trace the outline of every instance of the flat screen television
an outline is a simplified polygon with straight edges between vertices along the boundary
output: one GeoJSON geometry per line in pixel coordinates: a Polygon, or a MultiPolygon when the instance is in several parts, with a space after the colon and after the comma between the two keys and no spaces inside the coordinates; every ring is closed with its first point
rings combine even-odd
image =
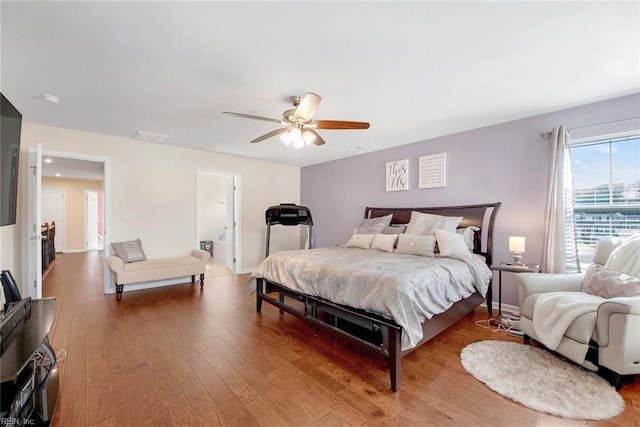
{"type": "Polygon", "coordinates": [[[17,204],[17,198],[20,149],[20,142],[22,115],[9,101],[1,92],[0,95],[0,226],[15,224],[16,220],[17,204]]]}

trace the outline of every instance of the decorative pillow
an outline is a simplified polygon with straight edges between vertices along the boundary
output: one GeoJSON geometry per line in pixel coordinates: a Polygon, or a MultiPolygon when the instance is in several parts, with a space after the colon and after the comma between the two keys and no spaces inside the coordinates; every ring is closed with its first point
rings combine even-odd
{"type": "Polygon", "coordinates": [[[432,235],[436,229],[442,229],[448,231],[455,232],[456,228],[463,218],[461,217],[447,217],[440,215],[412,211],[410,221],[404,234],[419,235],[432,235]]]}
{"type": "Polygon", "coordinates": [[[593,263],[602,265],[604,266],[609,258],[613,251],[624,242],[624,239],[620,237],[607,236],[599,239],[596,245],[595,252],[593,258],[593,263]]]}
{"type": "Polygon", "coordinates": [[[369,249],[376,234],[353,234],[346,246],[348,248],[352,247],[355,248],[369,249]]]}
{"type": "Polygon", "coordinates": [[[469,249],[469,250],[473,251],[474,249],[474,240],[475,232],[480,230],[480,228],[475,226],[468,226],[470,227],[463,228],[459,228],[455,231],[462,236],[469,249]]]}
{"type": "Polygon", "coordinates": [[[590,294],[599,296],[607,299],[615,297],[624,297],[640,295],[640,278],[608,269],[598,264],[591,264],[586,271],[583,281],[583,291],[590,294]]]}
{"type": "Polygon", "coordinates": [[[468,257],[471,255],[468,247],[462,235],[455,232],[451,232],[437,229],[435,231],[435,235],[439,248],[439,252],[442,256],[457,257],[468,257]]]}
{"type": "Polygon", "coordinates": [[[635,234],[628,238],[611,253],[605,265],[606,268],[612,270],[628,274],[636,277],[640,277],[640,234],[635,234]]]}
{"type": "Polygon", "coordinates": [[[436,229],[439,229],[451,232],[456,232],[458,226],[461,221],[462,221],[463,217],[443,217],[443,219],[436,225],[436,229]]]}
{"type": "Polygon", "coordinates": [[[406,225],[396,225],[398,226],[388,225],[390,226],[385,226],[382,232],[382,234],[400,234],[404,233],[407,227],[406,225]]]}
{"type": "Polygon", "coordinates": [[[115,255],[122,259],[124,262],[128,263],[140,261],[143,261],[147,259],[142,247],[140,239],[135,240],[122,242],[116,242],[110,243],[115,253],[115,255]]]}
{"type": "Polygon", "coordinates": [[[410,220],[405,231],[405,234],[412,235],[426,235],[433,234],[437,223],[445,216],[431,214],[427,213],[421,213],[416,211],[412,211],[410,220]]]}
{"type": "Polygon", "coordinates": [[[393,215],[391,214],[385,216],[368,219],[363,219],[360,224],[357,230],[357,234],[377,234],[382,233],[385,227],[389,225],[391,221],[393,215]]]}
{"type": "Polygon", "coordinates": [[[393,252],[394,248],[398,235],[396,234],[387,235],[383,234],[376,234],[371,244],[371,249],[375,249],[387,252],[393,252]]]}
{"type": "Polygon", "coordinates": [[[435,236],[431,235],[416,235],[400,234],[398,237],[398,243],[395,252],[401,254],[405,254],[423,256],[434,257],[435,243],[435,236]]]}

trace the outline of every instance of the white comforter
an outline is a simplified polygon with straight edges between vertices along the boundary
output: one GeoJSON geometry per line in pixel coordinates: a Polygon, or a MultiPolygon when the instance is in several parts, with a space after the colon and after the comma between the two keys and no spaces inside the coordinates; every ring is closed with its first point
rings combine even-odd
{"type": "Polygon", "coordinates": [[[312,296],[318,296],[336,303],[377,313],[392,319],[403,328],[402,350],[413,349],[422,338],[422,323],[434,315],[445,311],[454,303],[471,295],[477,290],[481,295],[485,295],[492,275],[482,256],[474,255],[460,259],[440,257],[434,258],[344,247],[331,247],[306,250],[285,251],[273,254],[263,261],[249,277],[250,291],[256,292],[256,278],[263,278],[283,285],[293,290],[312,296]]]}

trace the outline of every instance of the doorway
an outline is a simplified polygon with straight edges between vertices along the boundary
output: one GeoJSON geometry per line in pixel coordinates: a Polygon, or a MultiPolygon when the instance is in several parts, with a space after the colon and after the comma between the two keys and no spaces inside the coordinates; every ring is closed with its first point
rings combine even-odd
{"type": "MultiPolygon", "coordinates": [[[[109,158],[94,156],[78,153],[58,152],[43,149],[42,144],[38,143],[36,147],[29,147],[28,152],[28,165],[35,173],[29,175],[28,186],[27,221],[26,228],[30,236],[32,230],[39,230],[43,218],[42,189],[43,179],[68,179],[69,181],[82,182],[81,180],[97,182],[100,188],[97,192],[102,194],[103,203],[98,208],[97,216],[102,219],[104,245],[108,244],[109,215],[108,198],[110,185],[109,178],[109,158]]],[[[41,265],[41,245],[37,244],[38,240],[36,235],[28,237],[27,248],[27,260],[25,268],[30,297],[40,298],[42,294],[41,265]]],[[[69,227],[65,227],[64,240],[65,252],[79,252],[85,249],[84,229],[87,223],[82,216],[86,205],[82,202],[85,184],[78,184],[80,189],[77,207],[79,219],[68,219],[80,229],[69,236],[69,227]],[[72,243],[71,249],[67,246],[72,243]]],[[[105,294],[109,291],[109,270],[105,269],[103,277],[103,285],[105,294]]],[[[68,189],[64,195],[71,199],[71,194],[68,189]]],[[[71,215],[65,204],[65,216],[71,215]]],[[[51,187],[61,187],[57,183],[51,187]]]]}
{"type": "Polygon", "coordinates": [[[233,273],[237,273],[239,262],[237,254],[241,253],[238,236],[240,227],[239,214],[239,175],[234,173],[197,169],[197,199],[196,203],[197,219],[197,238],[199,247],[210,251],[213,263],[222,264],[233,273]]]}

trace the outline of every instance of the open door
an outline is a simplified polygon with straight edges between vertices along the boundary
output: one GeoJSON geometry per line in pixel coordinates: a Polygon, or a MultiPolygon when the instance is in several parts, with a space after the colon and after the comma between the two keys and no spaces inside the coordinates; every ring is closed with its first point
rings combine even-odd
{"type": "Polygon", "coordinates": [[[55,250],[59,253],[65,251],[65,242],[64,238],[66,234],[65,229],[65,190],[62,188],[49,188],[43,187],[41,193],[41,219],[43,223],[47,223],[55,222],[56,226],[55,239],[55,250]]]}
{"type": "Polygon", "coordinates": [[[27,183],[28,187],[27,198],[27,219],[26,223],[28,240],[27,247],[27,294],[33,298],[42,298],[42,246],[41,223],[41,184],[42,144],[38,143],[36,147],[29,147],[27,160],[28,168],[27,175],[28,173],[27,183]]]}
{"type": "Polygon", "coordinates": [[[237,225],[235,221],[235,212],[236,192],[235,177],[232,176],[226,179],[226,222],[227,226],[226,241],[226,267],[235,274],[236,272],[236,260],[235,251],[236,233],[237,225]]]}
{"type": "Polygon", "coordinates": [[[94,250],[98,249],[98,193],[93,191],[85,190],[85,250],[94,250]]]}

